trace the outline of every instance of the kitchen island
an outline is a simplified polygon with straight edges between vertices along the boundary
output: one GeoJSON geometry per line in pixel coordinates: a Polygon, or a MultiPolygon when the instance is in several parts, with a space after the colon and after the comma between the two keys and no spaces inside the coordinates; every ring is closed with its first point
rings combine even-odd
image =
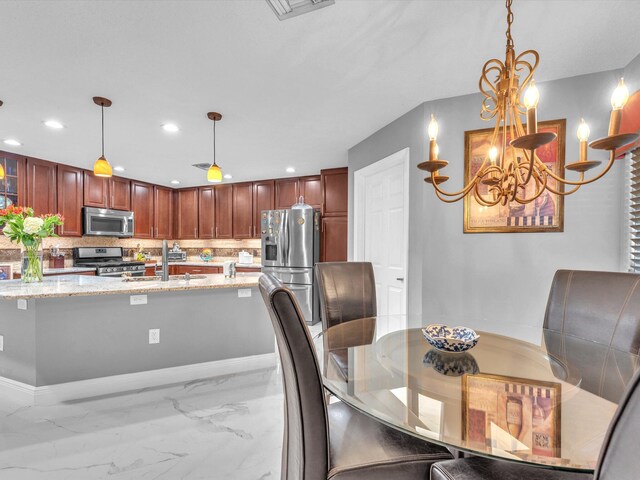
{"type": "Polygon", "coordinates": [[[38,284],[24,284],[18,281],[5,281],[0,284],[0,333],[3,337],[3,349],[0,353],[0,388],[3,392],[31,396],[35,403],[48,403],[193,380],[250,369],[267,367],[275,363],[274,336],[267,312],[257,288],[260,274],[247,273],[228,280],[222,275],[206,275],[191,279],[128,281],[118,278],[79,276],[50,277],[38,284]]]}

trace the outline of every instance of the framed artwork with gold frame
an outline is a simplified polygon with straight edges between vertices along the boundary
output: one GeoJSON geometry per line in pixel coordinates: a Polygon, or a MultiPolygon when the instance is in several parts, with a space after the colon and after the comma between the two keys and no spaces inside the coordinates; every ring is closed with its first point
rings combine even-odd
{"type": "Polygon", "coordinates": [[[485,374],[464,375],[462,379],[462,437],[469,447],[484,449],[499,449],[522,456],[551,457],[559,457],[561,444],[561,384],[514,377],[485,374]]]}
{"type": "MultiPolygon", "coordinates": [[[[564,225],[564,197],[546,190],[538,198],[530,203],[522,205],[515,201],[490,207],[480,205],[471,193],[464,197],[464,233],[504,233],[527,232],[562,232],[564,225]]],[[[538,132],[554,132],[558,136],[554,141],[537,149],[536,154],[555,175],[564,176],[566,119],[538,122],[538,132]]],[[[464,182],[465,186],[479,169],[489,152],[491,139],[494,128],[465,131],[465,151],[464,182]]],[[[563,186],[548,175],[548,185],[558,191],[563,191],[563,186]]],[[[488,196],[488,187],[480,182],[479,187],[481,193],[488,196]]],[[[508,146],[510,139],[508,134],[506,156],[512,155],[512,148],[508,146]]],[[[502,141],[502,128],[498,140],[499,145],[502,141]]],[[[534,189],[532,181],[529,188],[534,189]]]]}

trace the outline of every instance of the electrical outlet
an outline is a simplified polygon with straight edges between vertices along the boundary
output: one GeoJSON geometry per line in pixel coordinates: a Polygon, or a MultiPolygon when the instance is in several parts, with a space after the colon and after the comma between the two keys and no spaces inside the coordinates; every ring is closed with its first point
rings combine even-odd
{"type": "Polygon", "coordinates": [[[149,329],[149,344],[159,344],[160,342],[160,330],[158,329],[149,329]]]}
{"type": "Polygon", "coordinates": [[[25,299],[18,299],[17,302],[17,308],[20,310],[27,310],[27,300],[25,299]]]}
{"type": "Polygon", "coordinates": [[[238,289],[238,297],[240,298],[247,297],[251,297],[251,289],[238,289]]]}
{"type": "Polygon", "coordinates": [[[131,295],[130,298],[130,305],[144,305],[148,303],[147,300],[147,295],[131,295]]]}
{"type": "Polygon", "coordinates": [[[4,336],[2,335],[0,335],[0,351],[4,351],[4,336]]]}

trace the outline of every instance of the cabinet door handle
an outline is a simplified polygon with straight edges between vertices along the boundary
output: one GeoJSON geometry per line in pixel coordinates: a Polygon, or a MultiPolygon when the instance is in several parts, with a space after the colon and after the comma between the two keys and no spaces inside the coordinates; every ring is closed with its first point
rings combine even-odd
{"type": "Polygon", "coordinates": [[[215,236],[217,239],[218,235],[218,228],[216,225],[215,230],[215,236]]]}
{"type": "Polygon", "coordinates": [[[153,237],[153,227],[150,226],[150,236],[153,237]]]}
{"type": "Polygon", "coordinates": [[[194,237],[197,237],[197,228],[194,228],[194,237]]]}
{"type": "Polygon", "coordinates": [[[252,235],[252,226],[249,226],[249,237],[253,236],[252,235]]]}

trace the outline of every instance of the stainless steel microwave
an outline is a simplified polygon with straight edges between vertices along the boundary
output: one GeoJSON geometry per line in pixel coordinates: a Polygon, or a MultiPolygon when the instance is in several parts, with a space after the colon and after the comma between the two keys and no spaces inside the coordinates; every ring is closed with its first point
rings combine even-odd
{"type": "Polygon", "coordinates": [[[90,207],[84,207],[84,222],[83,227],[84,235],[95,236],[128,237],[133,237],[134,233],[134,213],[129,211],[105,209],[90,207]]]}

